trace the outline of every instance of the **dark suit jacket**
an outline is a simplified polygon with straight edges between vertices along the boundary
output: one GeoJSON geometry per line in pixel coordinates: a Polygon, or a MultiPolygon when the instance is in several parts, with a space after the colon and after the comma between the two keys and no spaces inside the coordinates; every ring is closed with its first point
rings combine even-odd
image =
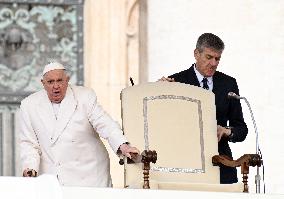
{"type": "MultiPolygon", "coordinates": [[[[232,131],[233,135],[230,141],[233,142],[241,142],[246,138],[248,131],[246,124],[243,118],[242,108],[239,100],[233,99],[228,99],[227,95],[229,92],[233,92],[239,95],[238,85],[235,79],[223,73],[216,71],[213,77],[213,92],[215,96],[216,114],[217,124],[223,126],[229,126],[233,127],[232,131]],[[226,123],[229,122],[229,124],[226,123]]],[[[174,78],[176,82],[184,83],[189,84],[200,87],[197,77],[194,70],[194,64],[189,69],[179,72],[168,77],[174,78]]],[[[234,183],[238,181],[237,176],[237,171],[235,168],[231,168],[222,166],[220,168],[220,182],[224,184],[230,183],[234,183]]],[[[218,144],[218,150],[220,155],[226,155],[232,158],[232,153],[228,143],[230,139],[223,137],[218,144]]]]}

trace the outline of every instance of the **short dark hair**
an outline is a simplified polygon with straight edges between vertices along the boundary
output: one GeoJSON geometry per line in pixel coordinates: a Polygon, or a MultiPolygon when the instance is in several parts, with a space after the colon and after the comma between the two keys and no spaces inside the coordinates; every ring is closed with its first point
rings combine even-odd
{"type": "Polygon", "coordinates": [[[224,42],[217,36],[211,33],[202,33],[204,34],[200,35],[197,41],[196,46],[196,50],[197,48],[199,52],[202,52],[205,47],[208,48],[210,48],[219,51],[223,51],[225,47],[224,42]]]}

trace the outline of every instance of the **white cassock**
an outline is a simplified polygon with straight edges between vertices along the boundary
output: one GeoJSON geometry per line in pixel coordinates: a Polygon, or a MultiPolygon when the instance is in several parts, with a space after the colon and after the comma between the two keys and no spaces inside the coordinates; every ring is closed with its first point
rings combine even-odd
{"type": "Polygon", "coordinates": [[[28,168],[36,170],[40,174],[46,173],[56,175],[60,183],[67,186],[85,186],[108,187],[112,185],[110,173],[109,156],[107,151],[100,138],[101,137],[107,140],[115,153],[116,153],[120,145],[127,141],[122,132],[118,123],[112,120],[110,116],[98,105],[95,92],[91,89],[83,87],[69,85],[67,89],[65,98],[61,102],[57,118],[56,117],[51,103],[45,90],[39,91],[27,97],[21,102],[20,113],[20,141],[22,168],[24,169],[28,168]]]}

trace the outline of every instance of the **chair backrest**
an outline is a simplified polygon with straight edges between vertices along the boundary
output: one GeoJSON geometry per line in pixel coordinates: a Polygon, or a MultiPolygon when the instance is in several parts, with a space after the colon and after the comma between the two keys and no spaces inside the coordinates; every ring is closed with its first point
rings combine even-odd
{"type": "MultiPolygon", "coordinates": [[[[215,106],[215,98],[213,93],[202,88],[180,83],[166,82],[156,82],[141,84],[123,89],[121,93],[122,111],[122,122],[123,130],[130,143],[142,150],[156,150],[158,157],[156,164],[151,164],[150,177],[150,184],[169,183],[175,184],[184,183],[201,183],[220,184],[220,178],[219,167],[212,166],[212,156],[218,154],[217,128],[215,106]]],[[[141,187],[143,179],[143,175],[142,164],[125,164],[125,187],[141,187]]]]}

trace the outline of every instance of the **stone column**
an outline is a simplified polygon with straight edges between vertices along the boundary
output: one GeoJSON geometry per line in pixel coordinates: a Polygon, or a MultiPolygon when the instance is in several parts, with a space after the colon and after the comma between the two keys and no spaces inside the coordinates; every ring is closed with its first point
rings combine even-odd
{"type": "MultiPolygon", "coordinates": [[[[99,102],[110,115],[121,124],[120,109],[121,111],[120,98],[120,93],[122,89],[130,85],[129,78],[131,76],[137,84],[139,81],[138,75],[139,65],[139,50],[138,33],[139,28],[138,24],[139,16],[139,1],[135,0],[86,0],[85,3],[84,48],[85,85],[89,87],[94,88],[97,94],[99,102]]],[[[123,187],[123,166],[118,165],[118,157],[108,148],[111,160],[111,171],[114,187],[123,187]]]]}

